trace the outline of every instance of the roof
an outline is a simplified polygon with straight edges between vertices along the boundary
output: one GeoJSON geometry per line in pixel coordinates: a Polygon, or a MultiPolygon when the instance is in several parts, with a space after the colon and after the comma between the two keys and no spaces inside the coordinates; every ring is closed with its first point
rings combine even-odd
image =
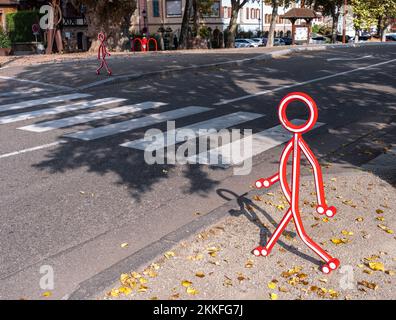
{"type": "Polygon", "coordinates": [[[306,8],[292,8],[283,15],[280,17],[286,19],[295,18],[299,19],[310,18],[312,19],[317,17],[317,16],[314,10],[306,8]]]}

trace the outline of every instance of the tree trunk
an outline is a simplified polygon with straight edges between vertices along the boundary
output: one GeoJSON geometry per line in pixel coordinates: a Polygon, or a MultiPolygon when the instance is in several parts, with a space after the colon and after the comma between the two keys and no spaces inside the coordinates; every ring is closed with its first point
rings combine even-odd
{"type": "Polygon", "coordinates": [[[336,43],[337,41],[337,27],[338,23],[339,13],[336,13],[332,15],[332,43],[336,43]]]}
{"type": "Polygon", "coordinates": [[[237,29],[237,20],[239,11],[239,7],[232,4],[232,9],[231,16],[230,20],[229,25],[227,28],[227,45],[226,43],[227,48],[234,48],[235,44],[235,40],[237,29]]]}
{"type": "Polygon", "coordinates": [[[278,0],[272,0],[272,12],[270,25],[266,47],[273,47],[274,41],[274,33],[276,25],[276,21],[278,14],[278,0]]]}
{"type": "Polygon", "coordinates": [[[186,0],[183,16],[180,34],[179,43],[179,48],[182,49],[187,49],[188,45],[188,40],[189,31],[188,33],[190,19],[191,15],[192,4],[193,0],[186,0]]]}
{"type": "Polygon", "coordinates": [[[198,0],[192,0],[193,16],[193,28],[194,28],[196,33],[196,37],[199,37],[199,15],[198,0]]]}

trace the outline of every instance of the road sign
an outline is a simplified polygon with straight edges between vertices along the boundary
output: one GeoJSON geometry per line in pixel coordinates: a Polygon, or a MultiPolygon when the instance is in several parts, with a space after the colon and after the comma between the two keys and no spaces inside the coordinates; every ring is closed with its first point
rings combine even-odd
{"type": "Polygon", "coordinates": [[[33,24],[32,27],[32,31],[34,35],[39,35],[40,31],[40,26],[37,24],[33,24]]]}

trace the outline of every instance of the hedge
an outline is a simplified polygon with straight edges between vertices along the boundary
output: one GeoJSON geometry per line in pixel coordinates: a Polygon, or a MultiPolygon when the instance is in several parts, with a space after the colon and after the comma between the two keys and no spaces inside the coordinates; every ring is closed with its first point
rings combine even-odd
{"type": "Polygon", "coordinates": [[[7,30],[9,34],[10,38],[12,42],[29,42],[34,41],[35,38],[32,31],[32,25],[39,22],[39,11],[18,11],[18,12],[6,14],[6,18],[7,30]]]}

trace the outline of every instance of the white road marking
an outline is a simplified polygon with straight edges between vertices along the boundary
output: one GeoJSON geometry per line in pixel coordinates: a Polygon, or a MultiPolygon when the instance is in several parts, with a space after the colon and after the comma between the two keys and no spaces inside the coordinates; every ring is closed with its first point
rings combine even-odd
{"type": "MultiPolygon", "coordinates": [[[[148,138],[148,137],[126,142],[119,146],[143,150],[144,150],[149,146],[152,151],[161,149],[182,142],[181,140],[176,141],[176,137],[184,130],[191,130],[195,133],[194,138],[206,135],[206,130],[211,129],[220,130],[235,125],[256,119],[264,116],[261,114],[246,112],[234,112],[236,113],[229,114],[215,118],[185,126],[174,130],[168,131],[160,135],[153,135],[148,138]],[[171,141],[166,140],[168,136],[172,137],[171,141]]],[[[187,140],[187,137],[183,137],[183,141],[187,140]]]]}
{"type": "Polygon", "coordinates": [[[372,55],[368,55],[364,56],[355,58],[339,57],[329,58],[325,60],[329,61],[353,61],[360,60],[368,58],[373,57],[372,55]]]}
{"type": "Polygon", "coordinates": [[[0,159],[2,159],[18,155],[30,152],[52,147],[63,143],[64,143],[68,142],[64,140],[60,140],[52,143],[42,145],[34,147],[21,150],[5,154],[0,155],[0,159]]]}
{"type": "Polygon", "coordinates": [[[48,104],[61,102],[69,100],[72,100],[84,98],[91,96],[92,95],[87,94],[75,93],[73,94],[61,95],[59,96],[44,98],[32,100],[24,101],[16,103],[3,105],[0,106],[0,112],[6,111],[15,110],[43,105],[48,104]]]}
{"type": "MultiPolygon", "coordinates": [[[[43,132],[75,125],[77,124],[86,123],[90,121],[98,120],[136,112],[152,108],[157,108],[168,103],[145,101],[147,102],[140,103],[133,105],[123,106],[106,110],[83,114],[65,118],[34,124],[22,127],[18,129],[34,132],[43,132]]],[[[0,122],[1,124],[1,117],[0,122]]]]}
{"type": "Polygon", "coordinates": [[[0,117],[0,125],[10,123],[31,119],[38,117],[46,116],[51,115],[90,108],[107,105],[109,104],[121,102],[125,101],[127,99],[115,98],[110,97],[108,98],[99,99],[91,101],[84,101],[72,104],[63,105],[58,107],[42,109],[34,111],[27,112],[0,117]]]}
{"type": "Polygon", "coordinates": [[[396,61],[396,59],[386,61],[350,70],[313,79],[288,85],[282,86],[272,89],[261,91],[251,94],[232,99],[227,100],[223,100],[214,104],[215,105],[224,105],[243,100],[267,94],[274,92],[280,91],[280,90],[292,88],[308,84],[324,80],[340,76],[359,71],[368,69],[386,64],[388,64],[396,61]]]}
{"type": "Polygon", "coordinates": [[[65,137],[74,138],[86,141],[88,141],[104,137],[121,133],[155,124],[165,121],[184,117],[190,115],[196,114],[212,110],[211,108],[201,107],[195,106],[191,106],[161,113],[153,114],[148,116],[137,118],[131,120],[120,122],[100,127],[65,135],[65,137]]]}
{"type": "MultiPolygon", "coordinates": [[[[255,156],[277,146],[286,142],[291,139],[292,134],[284,129],[281,125],[278,125],[247,137],[232,142],[199,154],[189,157],[189,163],[208,164],[218,164],[217,166],[227,167],[231,165],[239,165],[251,156],[255,156]],[[252,139],[252,153],[243,152],[243,149],[239,150],[240,146],[251,145],[247,143],[248,139],[252,139]]],[[[307,120],[295,119],[290,121],[297,126],[306,122],[307,120]]],[[[317,122],[314,128],[315,129],[325,124],[323,123],[317,122]]]]}
{"type": "Polygon", "coordinates": [[[23,79],[13,77],[5,76],[0,76],[0,79],[4,80],[15,81],[21,82],[28,83],[50,87],[62,90],[73,90],[74,88],[66,86],[57,85],[49,83],[46,83],[38,81],[23,79]]]}
{"type": "Polygon", "coordinates": [[[0,98],[7,97],[13,97],[17,95],[21,95],[22,96],[36,93],[45,91],[45,89],[41,88],[32,88],[21,91],[11,91],[3,93],[0,93],[0,98]]]}

